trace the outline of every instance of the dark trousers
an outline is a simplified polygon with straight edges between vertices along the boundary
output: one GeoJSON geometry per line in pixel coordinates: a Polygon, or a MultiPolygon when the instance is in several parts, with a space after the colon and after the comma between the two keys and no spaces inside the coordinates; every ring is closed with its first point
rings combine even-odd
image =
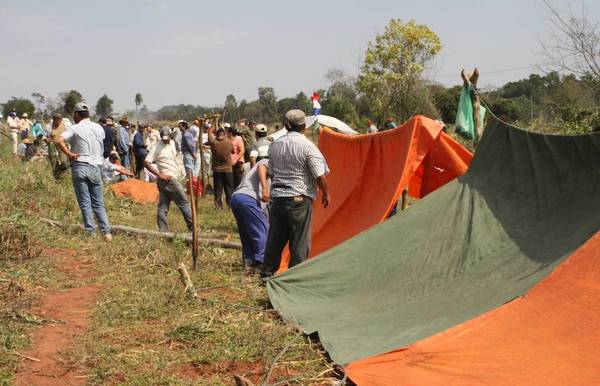
{"type": "Polygon", "coordinates": [[[240,184],[243,178],[244,174],[244,172],[243,163],[239,162],[233,166],[233,187],[234,191],[240,184]]]}
{"type": "Polygon", "coordinates": [[[312,199],[303,196],[300,200],[293,198],[273,198],[270,211],[270,224],[265,253],[263,269],[263,275],[272,275],[278,270],[281,260],[281,255],[287,243],[289,242],[290,255],[290,268],[308,259],[311,242],[310,236],[312,211],[312,199]]]}
{"type": "Polygon", "coordinates": [[[192,216],[192,211],[185,192],[181,184],[175,179],[167,181],[158,179],[157,184],[159,192],[159,200],[157,214],[157,221],[160,231],[167,232],[169,231],[168,218],[168,214],[171,201],[175,201],[175,203],[180,210],[186,223],[188,230],[192,231],[193,227],[192,216]]]}
{"type": "Polygon", "coordinates": [[[141,155],[136,155],[135,158],[135,176],[139,179],[144,168],[144,162],[146,157],[145,153],[141,155]]]}
{"type": "Polygon", "coordinates": [[[213,174],[215,205],[219,208],[223,208],[222,195],[224,191],[227,205],[229,206],[232,193],[233,193],[233,187],[234,181],[232,172],[222,172],[214,171],[213,174]]]}

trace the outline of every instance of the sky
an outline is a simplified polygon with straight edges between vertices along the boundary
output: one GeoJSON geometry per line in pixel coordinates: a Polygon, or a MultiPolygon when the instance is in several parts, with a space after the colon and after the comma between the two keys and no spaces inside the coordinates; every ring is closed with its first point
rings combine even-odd
{"type": "MultiPolygon", "coordinates": [[[[4,47],[0,55],[0,103],[12,97],[29,97],[33,91],[52,98],[62,91],[77,89],[92,106],[104,93],[113,98],[116,112],[134,108],[134,93],[141,92],[149,109],[180,103],[210,106],[222,104],[227,94],[234,94],[238,100],[257,98],[257,87],[273,86],[278,97],[292,96],[301,91],[308,93],[327,85],[324,76],[329,69],[340,68],[355,77],[369,41],[383,31],[390,18],[411,19],[428,26],[440,37],[443,47],[427,77],[447,85],[460,84],[459,69],[478,66],[481,72],[480,86],[499,86],[509,81],[521,79],[538,70],[537,65],[543,62],[540,43],[553,31],[549,13],[541,0],[421,0],[417,1],[369,0],[223,0],[218,2],[199,0],[101,0],[0,0],[0,33],[4,47]]],[[[587,15],[600,15],[600,2],[586,2],[587,15]]],[[[567,9],[569,1],[550,0],[559,9],[567,9]]],[[[582,2],[574,0],[570,3],[579,11],[582,2]]]]}

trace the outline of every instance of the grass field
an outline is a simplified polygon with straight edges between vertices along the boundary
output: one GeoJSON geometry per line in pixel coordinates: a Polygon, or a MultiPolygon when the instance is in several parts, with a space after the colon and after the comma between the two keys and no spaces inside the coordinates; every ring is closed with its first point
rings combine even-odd
{"type": "MultiPolygon", "coordinates": [[[[84,371],[86,384],[161,385],[234,385],[233,373],[244,376],[257,384],[262,384],[273,361],[283,348],[289,346],[273,368],[268,384],[335,384],[336,375],[319,345],[287,325],[269,308],[265,290],[257,285],[255,277],[245,278],[238,251],[202,246],[199,270],[191,273],[196,288],[235,284],[250,281],[254,283],[200,292],[197,300],[185,295],[176,270],[178,262],[191,263],[190,249],[181,242],[169,243],[157,240],[115,236],[112,244],[105,244],[102,240],[79,233],[67,233],[40,222],[38,217],[46,217],[69,223],[80,223],[80,216],[69,177],[59,184],[53,181],[47,162],[37,161],[25,164],[8,153],[5,138],[0,146],[0,236],[4,247],[0,253],[0,385],[10,385],[29,345],[31,332],[43,325],[60,321],[45,319],[35,312],[36,306],[48,293],[90,284],[100,286],[99,294],[91,315],[89,328],[76,339],[73,346],[60,354],[61,361],[84,371]],[[55,257],[62,254],[73,254],[89,273],[75,278],[66,274],[55,257]]],[[[155,230],[155,205],[141,205],[106,193],[105,198],[111,223],[155,230]]],[[[237,239],[235,221],[229,212],[216,210],[208,196],[200,205],[200,223],[203,231],[227,232],[237,239]]],[[[173,231],[185,231],[185,226],[178,210],[173,206],[169,216],[173,231]]]]}

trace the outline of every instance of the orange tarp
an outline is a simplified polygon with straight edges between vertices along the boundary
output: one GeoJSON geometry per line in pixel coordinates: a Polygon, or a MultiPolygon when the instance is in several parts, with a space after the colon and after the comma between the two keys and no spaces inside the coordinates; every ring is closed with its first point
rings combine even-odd
{"type": "Polygon", "coordinates": [[[600,384],[600,278],[600,233],[597,234],[581,247],[552,273],[527,294],[497,309],[441,333],[420,341],[406,348],[351,363],[347,368],[348,376],[360,386],[375,385],[431,386],[438,385],[538,385],[551,386],[600,384]]]}
{"type": "Polygon", "coordinates": [[[156,184],[130,178],[130,179],[120,182],[110,186],[109,190],[119,197],[128,197],[139,203],[148,204],[157,203],[159,195],[158,189],[156,184]]]}
{"type": "MultiPolygon", "coordinates": [[[[416,198],[420,198],[466,172],[472,158],[472,154],[442,131],[443,123],[421,116],[415,116],[397,128],[392,130],[372,134],[351,136],[335,132],[327,128],[322,130],[319,139],[319,147],[329,166],[331,173],[327,176],[332,204],[326,209],[322,207],[319,196],[313,205],[311,258],[351,237],[383,221],[404,189],[408,186],[410,195],[416,198]]],[[[282,257],[280,271],[287,269],[289,262],[289,254],[286,249],[282,257]]]]}

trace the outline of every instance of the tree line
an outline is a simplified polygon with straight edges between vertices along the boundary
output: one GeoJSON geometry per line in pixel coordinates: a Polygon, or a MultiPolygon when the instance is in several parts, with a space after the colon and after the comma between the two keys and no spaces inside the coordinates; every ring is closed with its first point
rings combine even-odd
{"type": "MultiPolygon", "coordinates": [[[[450,125],[454,123],[462,86],[447,87],[427,79],[425,75],[442,47],[440,38],[427,26],[411,20],[406,22],[393,18],[381,33],[368,44],[358,76],[354,77],[339,69],[331,69],[325,76],[325,86],[316,91],[321,97],[322,114],[331,115],[358,129],[365,128],[370,120],[381,126],[388,117],[401,123],[417,113],[441,120],[450,125]]],[[[532,74],[527,78],[507,83],[495,89],[479,90],[483,102],[499,117],[507,122],[532,128],[537,131],[550,132],[583,133],[600,126],[600,73],[591,58],[600,60],[600,36],[584,16],[562,15],[547,4],[556,25],[564,26],[557,31],[564,35],[560,46],[544,45],[548,57],[547,69],[540,74],[532,74]],[[577,63],[590,62],[589,66],[566,66],[558,54],[569,49],[571,59],[577,63]],[[583,37],[597,45],[579,47],[576,39],[583,37]]],[[[294,108],[310,113],[312,108],[311,99],[303,92],[298,92],[295,96],[279,98],[272,86],[258,87],[256,100],[238,100],[233,94],[227,95],[222,105],[212,107],[186,104],[164,106],[152,112],[143,103],[143,96],[139,92],[134,97],[135,110],[125,111],[124,115],[144,121],[174,121],[180,119],[190,120],[197,116],[210,115],[219,112],[228,122],[236,122],[242,118],[272,124],[280,121],[287,110],[294,108]]],[[[4,114],[13,109],[46,118],[56,111],[70,116],[75,104],[84,98],[76,89],[58,94],[58,98],[46,98],[38,93],[32,93],[32,100],[14,97],[3,105],[4,114]]],[[[96,103],[95,112],[98,117],[113,115],[113,101],[105,94],[96,103]]],[[[456,70],[458,81],[460,69],[456,70]]],[[[486,79],[483,71],[481,78],[486,79]]]]}

